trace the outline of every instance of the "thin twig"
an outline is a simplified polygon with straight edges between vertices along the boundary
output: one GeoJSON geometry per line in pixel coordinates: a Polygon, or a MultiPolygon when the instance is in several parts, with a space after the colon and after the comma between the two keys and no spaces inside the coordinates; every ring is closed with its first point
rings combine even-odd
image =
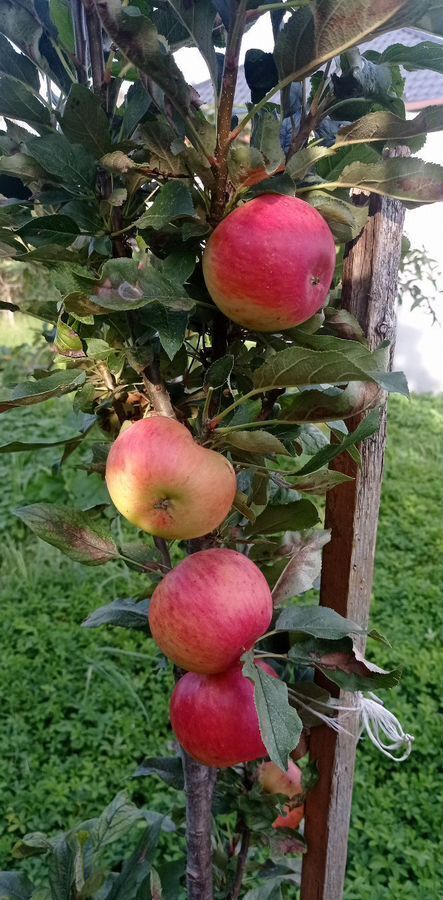
{"type": "Polygon", "coordinates": [[[232,115],[238,73],[239,57],[245,19],[247,0],[239,0],[238,5],[233,0],[231,7],[232,12],[231,23],[228,33],[222,82],[221,96],[217,119],[217,142],[215,156],[217,165],[214,170],[215,184],[215,189],[212,196],[210,217],[213,225],[217,225],[223,215],[226,202],[226,190],[228,175],[228,163],[229,141],[231,131],[232,115]]]}
{"type": "Polygon", "coordinates": [[[251,832],[244,819],[240,822],[241,837],[241,841],[239,853],[237,859],[237,867],[233,885],[228,895],[228,900],[238,900],[240,893],[247,863],[251,837],[251,832]]]}
{"type": "Polygon", "coordinates": [[[78,79],[81,84],[87,84],[86,49],[86,38],[84,12],[82,0],[73,0],[72,5],[72,14],[74,35],[75,63],[78,79]]]}
{"type": "Polygon", "coordinates": [[[105,72],[105,68],[101,22],[95,7],[93,0],[82,0],[85,12],[85,18],[88,41],[88,45],[92,80],[94,93],[100,95],[103,91],[105,72]]]}

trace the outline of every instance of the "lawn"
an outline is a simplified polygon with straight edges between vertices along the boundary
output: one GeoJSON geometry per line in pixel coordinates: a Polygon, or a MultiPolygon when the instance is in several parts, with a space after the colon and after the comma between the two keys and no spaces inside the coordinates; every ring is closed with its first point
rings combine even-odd
{"type": "MultiPolygon", "coordinates": [[[[170,674],[159,665],[153,644],[140,634],[118,630],[90,630],[79,627],[89,611],[116,598],[148,592],[147,579],[115,563],[95,569],[77,565],[31,536],[11,513],[13,507],[41,500],[88,506],[103,500],[103,487],[97,475],[86,477],[76,467],[74,457],[61,469],[56,465],[60,454],[56,448],[37,454],[0,455],[0,530],[3,550],[0,572],[0,591],[2,598],[0,776],[0,868],[12,868],[11,849],[18,837],[32,830],[53,831],[98,813],[121,787],[129,787],[136,799],[167,813],[177,798],[155,779],[132,781],[133,772],[144,756],[166,752],[171,738],[167,714],[170,674]]],[[[392,638],[395,647],[384,657],[379,645],[376,656],[381,663],[393,660],[405,668],[401,686],[384,698],[416,739],[412,758],[401,766],[388,761],[365,740],[359,750],[351,831],[346,900],[437,900],[443,893],[440,877],[441,791],[438,784],[441,755],[441,640],[443,633],[441,586],[443,579],[443,398],[419,397],[410,402],[395,397],[390,401],[389,445],[380,524],[372,624],[392,638]]],[[[10,440],[63,436],[76,430],[69,398],[11,412],[1,417],[1,445],[10,440]]],[[[23,338],[8,322],[0,325],[4,377],[23,369],[30,355],[15,347],[23,338]]]]}

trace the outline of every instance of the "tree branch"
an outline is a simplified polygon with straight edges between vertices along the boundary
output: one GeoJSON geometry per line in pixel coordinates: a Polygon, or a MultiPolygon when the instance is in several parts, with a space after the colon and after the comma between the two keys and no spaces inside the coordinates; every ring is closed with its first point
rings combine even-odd
{"type": "Polygon", "coordinates": [[[93,0],[82,0],[84,8],[90,61],[93,87],[94,93],[99,95],[103,92],[105,73],[105,69],[101,22],[95,7],[93,0]]]}
{"type": "Polygon", "coordinates": [[[78,79],[80,84],[87,84],[86,51],[86,39],[84,15],[82,0],[73,0],[72,5],[72,14],[74,35],[75,63],[78,79]]]}
{"type": "Polygon", "coordinates": [[[215,156],[217,165],[214,169],[215,187],[212,197],[210,219],[212,224],[216,225],[222,218],[226,202],[226,190],[228,175],[228,157],[234,100],[237,81],[240,49],[244,28],[247,0],[232,0],[231,7],[231,23],[228,33],[223,74],[221,94],[217,119],[217,142],[215,156]]]}
{"type": "Polygon", "coordinates": [[[212,849],[211,839],[212,823],[212,799],[216,781],[217,773],[216,769],[204,766],[192,759],[188,754],[184,753],[183,757],[185,782],[185,790],[187,801],[186,822],[187,844],[187,894],[188,900],[213,900],[212,849]]]}
{"type": "Polygon", "coordinates": [[[247,863],[251,836],[250,830],[245,821],[243,819],[240,824],[241,830],[241,841],[239,853],[237,859],[237,865],[236,872],[233,884],[228,896],[227,900],[238,900],[240,893],[247,863]]]}

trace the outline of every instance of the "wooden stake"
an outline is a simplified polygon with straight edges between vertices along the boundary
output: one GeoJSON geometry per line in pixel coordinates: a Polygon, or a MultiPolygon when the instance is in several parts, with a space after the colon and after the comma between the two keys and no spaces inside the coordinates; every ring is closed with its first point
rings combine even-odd
{"type": "MultiPolygon", "coordinates": [[[[366,627],[369,618],[378,518],[386,436],[386,402],[384,405],[380,431],[362,445],[362,465],[359,469],[347,453],[332,463],[333,468],[353,477],[354,481],[346,483],[329,493],[326,506],[325,527],[332,529],[332,538],[324,551],[320,603],[366,627]]],[[[358,716],[344,713],[343,725],[351,734],[337,734],[326,726],[313,729],[310,742],[310,755],[318,764],[320,775],[318,784],[308,796],[306,807],[306,835],[308,851],[304,858],[302,870],[301,900],[339,900],[343,896],[358,724],[358,716]]],[[[396,296],[405,210],[398,201],[371,195],[368,222],[359,238],[348,246],[344,265],[342,306],[356,317],[363,329],[372,350],[388,339],[394,346],[396,296]]],[[[354,430],[364,416],[348,420],[349,431],[354,430]]],[[[352,694],[343,694],[344,706],[352,705],[352,694]]]]}

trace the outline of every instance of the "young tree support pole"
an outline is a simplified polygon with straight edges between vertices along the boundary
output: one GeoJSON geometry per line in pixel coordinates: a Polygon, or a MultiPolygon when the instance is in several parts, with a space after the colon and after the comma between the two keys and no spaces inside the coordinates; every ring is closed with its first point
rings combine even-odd
{"type": "MultiPolygon", "coordinates": [[[[380,430],[361,446],[362,462],[360,469],[348,454],[343,454],[332,463],[333,468],[354,478],[327,495],[325,527],[332,530],[331,542],[324,548],[320,603],[365,627],[368,623],[371,599],[378,519],[386,437],[386,402],[384,400],[380,430]]],[[[303,860],[301,900],[341,900],[344,886],[356,748],[359,728],[358,714],[342,713],[342,723],[350,734],[338,733],[324,726],[314,729],[310,741],[310,756],[318,764],[320,780],[307,797],[305,827],[308,851],[303,860]]],[[[387,340],[391,345],[391,363],[396,331],[396,297],[405,209],[399,201],[371,194],[368,222],[360,236],[347,247],[344,261],[342,307],[358,319],[372,350],[387,340]]],[[[365,415],[361,414],[348,421],[349,430],[354,430],[365,415]]],[[[343,694],[343,706],[351,706],[354,694],[343,694]]],[[[403,149],[391,155],[409,155],[403,149]]],[[[334,686],[327,683],[332,694],[334,686]]]]}

